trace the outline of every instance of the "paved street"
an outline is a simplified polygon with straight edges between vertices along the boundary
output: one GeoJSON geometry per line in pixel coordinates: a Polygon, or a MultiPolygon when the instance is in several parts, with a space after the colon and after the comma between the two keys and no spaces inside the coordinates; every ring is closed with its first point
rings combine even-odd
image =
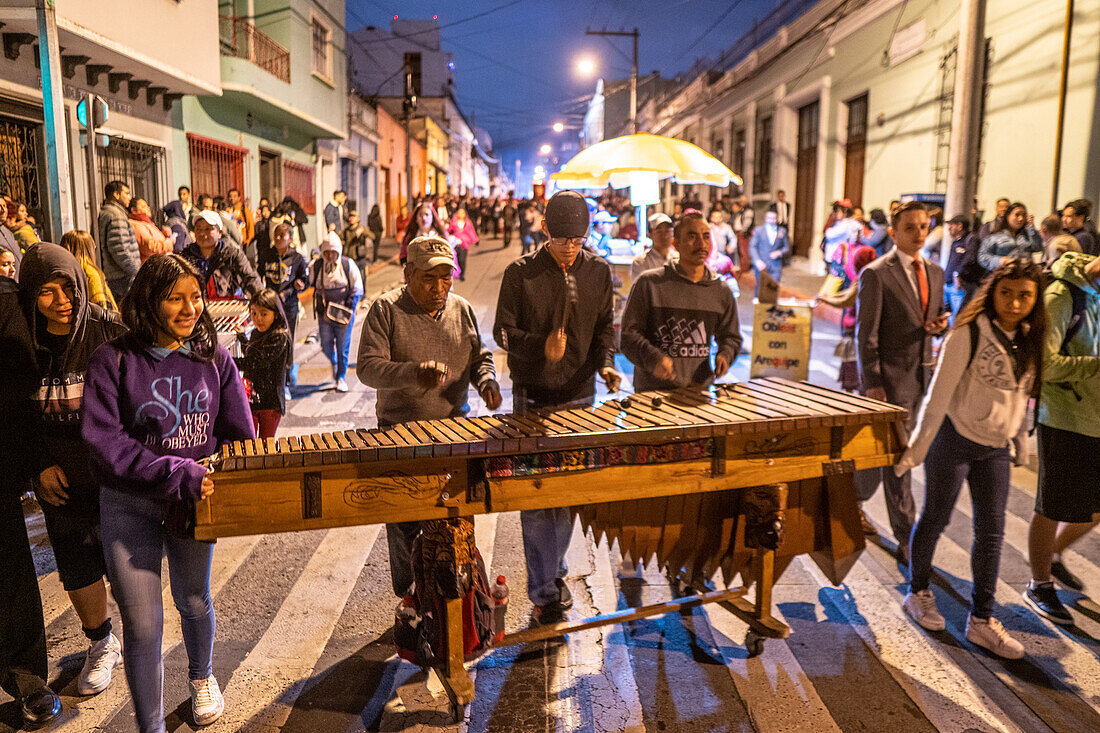
{"type": "MultiPolygon", "coordinates": [[[[930,635],[912,624],[899,607],[905,588],[903,572],[894,562],[892,540],[870,546],[839,588],[830,586],[812,561],[796,559],[774,589],[778,614],[793,628],[788,641],[768,641],[762,656],[748,660],[743,645],[746,626],[717,605],[575,634],[564,640],[497,649],[471,666],[477,697],[460,727],[449,724],[438,684],[395,656],[390,628],[395,601],[390,590],[384,527],[375,526],[219,540],[210,581],[217,615],[215,673],[226,694],[226,714],[207,731],[282,731],[286,733],[375,730],[566,731],[1100,731],[1100,607],[1082,595],[1062,591],[1078,622],[1077,628],[1058,628],[1025,611],[1020,594],[1027,579],[1027,528],[1035,493],[1034,464],[1014,471],[996,614],[1027,649],[1027,658],[1011,663],[992,657],[964,640],[969,586],[970,508],[968,495],[961,500],[937,551],[935,590],[948,630],[930,635]]],[[[112,687],[95,698],[75,698],[73,681],[83,661],[84,637],[58,581],[40,510],[28,506],[27,523],[34,547],[46,615],[52,683],[62,694],[67,713],[56,731],[133,731],[133,715],[121,669],[112,687]]],[[[668,599],[672,594],[659,569],[648,567],[641,578],[619,578],[619,549],[581,534],[578,526],[567,560],[577,617],[668,599]]],[[[349,394],[332,392],[330,372],[316,345],[299,345],[300,383],[280,435],[374,426],[374,394],[351,378],[349,394]]],[[[529,615],[518,514],[500,514],[477,519],[478,544],[492,575],[505,574],[511,589],[508,630],[525,627],[529,615]]],[[[485,343],[492,344],[491,327],[500,273],[517,251],[490,240],[470,253],[469,277],[454,288],[474,304],[485,343]]],[[[165,573],[165,703],[169,731],[192,731],[186,685],[186,659],[165,573]]],[[[811,380],[834,386],[836,326],[817,321],[811,380]]],[[[1065,561],[1100,593],[1100,538],[1092,534],[1065,561]]],[[[387,266],[367,278],[368,297],[399,281],[399,269],[387,266]]],[[[17,726],[18,708],[6,697],[0,705],[0,733],[17,726]]],[[[888,527],[880,492],[866,507],[880,530],[888,527]]],[[[748,347],[752,292],[741,296],[742,325],[748,347]]],[[[507,407],[510,390],[502,351],[495,351],[507,407]]],[[[792,272],[787,283],[812,289],[815,279],[792,272]]],[[[747,377],[747,355],[735,364],[733,378],[747,377]]],[[[921,494],[922,472],[916,471],[913,488],[921,494]]],[[[485,406],[474,397],[473,410],[484,415],[485,406]]]]}

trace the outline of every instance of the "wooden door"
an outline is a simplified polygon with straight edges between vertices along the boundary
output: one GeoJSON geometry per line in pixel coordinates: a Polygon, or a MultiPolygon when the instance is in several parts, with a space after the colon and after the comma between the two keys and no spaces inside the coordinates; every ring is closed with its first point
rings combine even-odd
{"type": "Polygon", "coordinates": [[[817,164],[819,124],[819,103],[816,101],[798,109],[798,125],[794,211],[794,228],[792,244],[796,255],[806,256],[816,240],[816,232],[813,231],[815,191],[817,164]]]}
{"type": "Polygon", "coordinates": [[[850,200],[854,207],[862,207],[862,200],[867,134],[868,108],[868,94],[863,94],[847,103],[848,110],[847,140],[845,149],[844,197],[850,200]]]}

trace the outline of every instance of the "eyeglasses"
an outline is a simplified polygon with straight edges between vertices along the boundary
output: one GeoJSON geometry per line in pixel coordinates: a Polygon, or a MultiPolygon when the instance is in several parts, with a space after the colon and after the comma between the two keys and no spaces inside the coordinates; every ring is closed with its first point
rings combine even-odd
{"type": "Polygon", "coordinates": [[[552,238],[550,241],[556,246],[563,246],[582,247],[587,237],[576,237],[574,238],[552,238]]]}

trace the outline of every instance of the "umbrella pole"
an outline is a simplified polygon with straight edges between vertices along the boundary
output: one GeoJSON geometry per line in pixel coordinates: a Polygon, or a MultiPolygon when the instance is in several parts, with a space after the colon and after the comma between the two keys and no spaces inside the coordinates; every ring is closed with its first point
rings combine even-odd
{"type": "Polygon", "coordinates": [[[636,208],[636,222],[638,230],[638,242],[644,245],[647,235],[646,205],[642,204],[636,208]]]}

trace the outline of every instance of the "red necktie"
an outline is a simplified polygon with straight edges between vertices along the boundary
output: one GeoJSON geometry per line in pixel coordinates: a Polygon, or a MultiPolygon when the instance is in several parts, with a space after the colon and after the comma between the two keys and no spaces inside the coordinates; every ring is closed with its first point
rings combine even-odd
{"type": "Polygon", "coordinates": [[[915,271],[920,301],[921,313],[926,315],[928,306],[929,296],[929,289],[926,272],[919,257],[913,260],[913,266],[915,271]]]}

